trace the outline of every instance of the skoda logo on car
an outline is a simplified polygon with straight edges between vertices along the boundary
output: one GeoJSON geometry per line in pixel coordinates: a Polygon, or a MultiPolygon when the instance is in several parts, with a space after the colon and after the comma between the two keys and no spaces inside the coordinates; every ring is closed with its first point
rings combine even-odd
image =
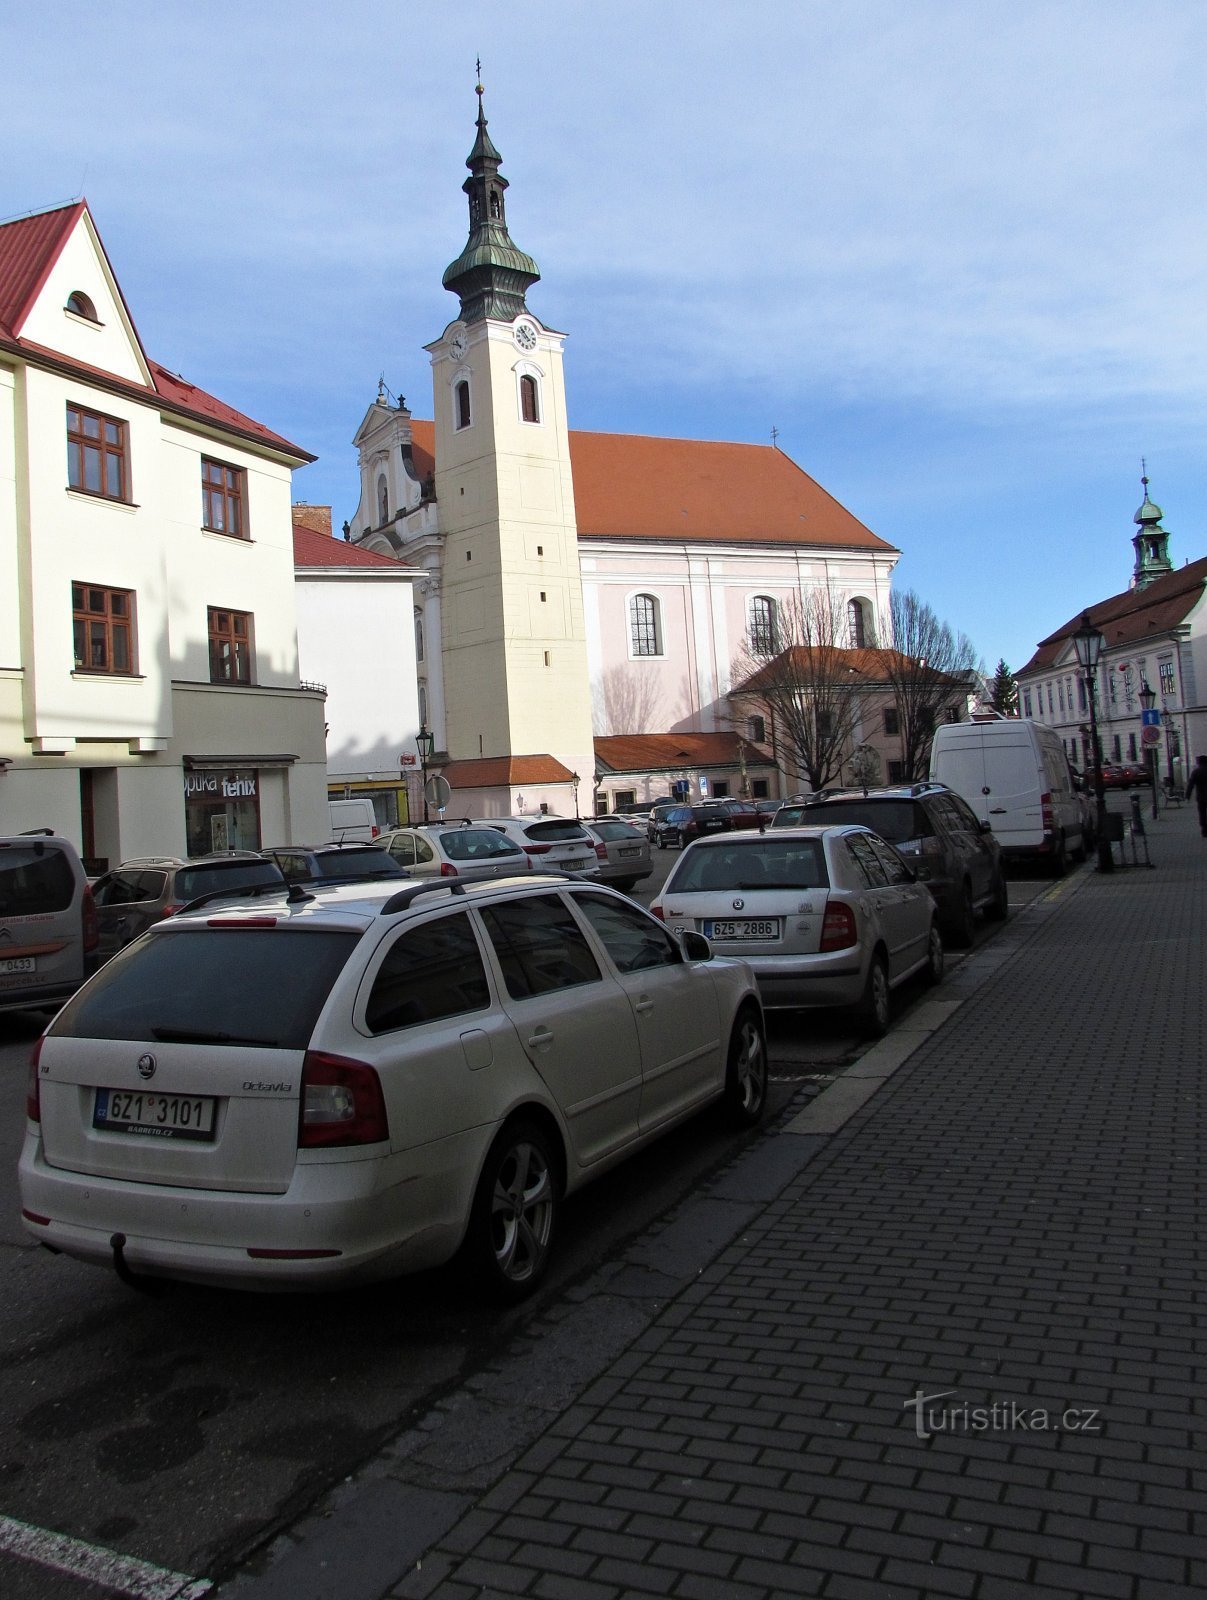
{"type": "Polygon", "coordinates": [[[141,1078],[148,1081],[154,1074],[157,1066],[156,1057],[150,1053],[144,1053],[138,1058],[137,1069],[141,1078]]]}
{"type": "Polygon", "coordinates": [[[744,908],[745,904],[745,900],[742,898],[737,898],[733,900],[732,905],[733,909],[740,910],[744,908]]]}

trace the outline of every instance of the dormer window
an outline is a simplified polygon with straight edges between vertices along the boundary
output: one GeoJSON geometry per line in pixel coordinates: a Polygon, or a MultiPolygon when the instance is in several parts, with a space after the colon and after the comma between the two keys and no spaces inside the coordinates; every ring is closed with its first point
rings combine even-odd
{"type": "Polygon", "coordinates": [[[89,296],[81,291],[73,291],[68,297],[65,306],[66,311],[99,325],[99,319],[94,305],[89,296]]]}

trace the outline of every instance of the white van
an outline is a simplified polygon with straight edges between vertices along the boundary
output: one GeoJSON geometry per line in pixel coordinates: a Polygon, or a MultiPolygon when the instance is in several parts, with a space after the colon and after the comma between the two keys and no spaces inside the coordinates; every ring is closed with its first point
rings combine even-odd
{"type": "Polygon", "coordinates": [[[328,801],[328,806],[332,840],[339,842],[360,841],[367,842],[375,840],[380,832],[372,800],[366,796],[328,801]]]}
{"type": "Polygon", "coordinates": [[[967,801],[980,820],[988,822],[1005,858],[1045,861],[1056,876],[1064,875],[1070,856],[1083,861],[1087,848],[1080,802],[1074,788],[1065,749],[1056,732],[1029,719],[998,718],[940,725],[935,733],[930,756],[930,778],[948,785],[967,801]]]}

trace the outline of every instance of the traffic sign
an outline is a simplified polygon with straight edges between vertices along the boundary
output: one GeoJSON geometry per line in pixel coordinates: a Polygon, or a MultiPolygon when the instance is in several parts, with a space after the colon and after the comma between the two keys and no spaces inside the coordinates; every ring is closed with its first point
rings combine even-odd
{"type": "Polygon", "coordinates": [[[428,803],[442,812],[448,805],[451,795],[451,787],[447,779],[439,775],[433,775],[427,779],[425,793],[428,803]]]}
{"type": "Polygon", "coordinates": [[[1141,719],[1143,727],[1159,727],[1161,714],[1159,708],[1154,707],[1150,709],[1142,709],[1141,714],[1141,719]]]}
{"type": "Polygon", "coordinates": [[[1160,728],[1152,724],[1147,724],[1141,728],[1140,742],[1144,747],[1149,748],[1159,745],[1161,738],[1160,728]]]}

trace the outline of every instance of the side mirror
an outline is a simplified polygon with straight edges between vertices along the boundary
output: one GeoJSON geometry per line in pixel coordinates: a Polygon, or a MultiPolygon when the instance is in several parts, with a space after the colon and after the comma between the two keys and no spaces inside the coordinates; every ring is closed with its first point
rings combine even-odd
{"type": "Polygon", "coordinates": [[[713,955],[711,944],[707,938],[694,930],[686,929],[679,935],[685,958],[690,961],[707,961],[712,959],[713,955]]]}

